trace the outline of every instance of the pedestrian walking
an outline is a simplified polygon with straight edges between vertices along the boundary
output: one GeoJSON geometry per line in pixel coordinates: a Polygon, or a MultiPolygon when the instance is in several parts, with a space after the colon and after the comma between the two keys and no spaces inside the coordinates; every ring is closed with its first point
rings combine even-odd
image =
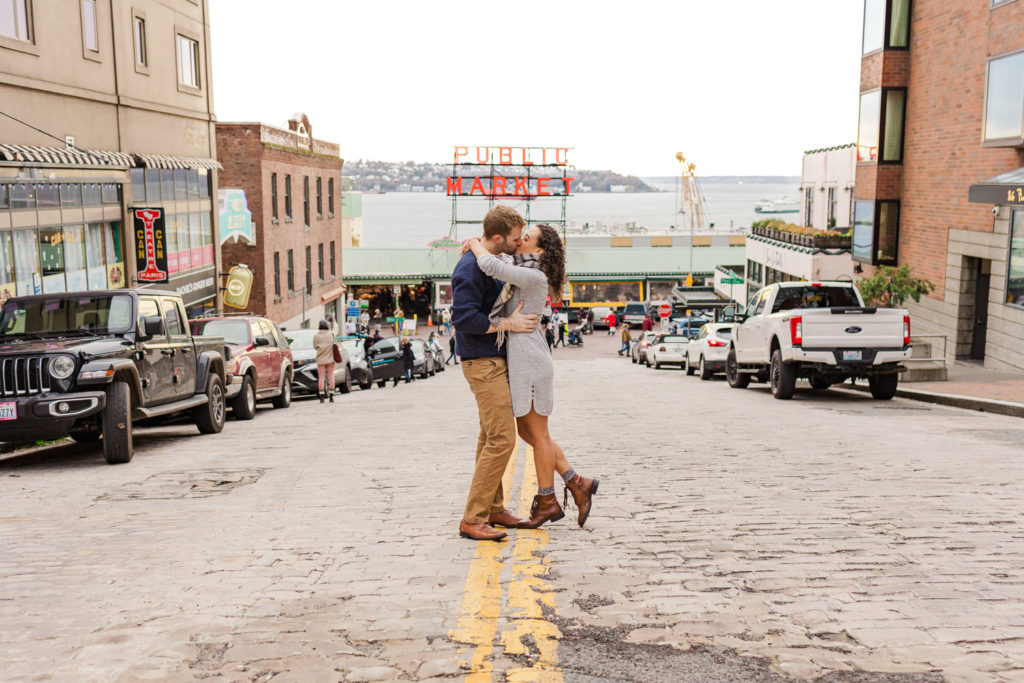
{"type": "Polygon", "coordinates": [[[444,327],[446,334],[451,335],[452,333],[451,327],[452,321],[451,310],[448,306],[442,310],[442,323],[444,327]]]}
{"type": "Polygon", "coordinates": [[[551,324],[550,319],[544,326],[545,336],[549,352],[552,351],[555,339],[554,334],[552,323],[551,324]]]}
{"type": "Polygon", "coordinates": [[[649,314],[645,314],[644,319],[641,326],[641,331],[644,332],[653,330],[653,321],[649,314]]]}
{"type": "Polygon", "coordinates": [[[363,334],[367,334],[369,330],[369,326],[370,318],[369,313],[364,309],[359,316],[361,331],[363,334]]]}
{"type": "Polygon", "coordinates": [[[629,325],[624,322],[621,326],[621,340],[622,344],[618,352],[618,355],[630,354],[630,344],[632,340],[629,325]]]}
{"type": "Polygon", "coordinates": [[[404,318],[404,312],[399,304],[395,309],[393,314],[394,320],[394,330],[396,335],[401,334],[402,322],[404,318]]]}
{"type": "Polygon", "coordinates": [[[318,397],[321,403],[327,398],[334,403],[334,382],[335,360],[334,352],[335,344],[335,339],[327,320],[321,320],[318,326],[319,330],[313,339],[313,345],[316,352],[316,361],[318,373],[318,397]]]}
{"type": "Polygon", "coordinates": [[[450,364],[453,360],[455,365],[459,365],[459,361],[456,355],[456,343],[455,336],[451,335],[449,342],[450,354],[445,362],[445,366],[446,365],[450,364]]]}
{"type": "Polygon", "coordinates": [[[605,321],[608,325],[608,335],[610,336],[614,334],[617,328],[617,319],[613,310],[605,319],[605,321]]]}
{"type": "MultiPolygon", "coordinates": [[[[409,383],[414,380],[413,373],[415,359],[409,339],[402,339],[402,355],[404,367],[404,377],[405,383],[409,383]]],[[[393,386],[396,386],[398,381],[396,376],[393,386]]]]}
{"type": "Polygon", "coordinates": [[[563,320],[563,315],[556,310],[553,315],[553,319],[557,328],[557,339],[554,343],[552,348],[561,345],[564,349],[565,345],[565,338],[566,324],[563,320]]]}

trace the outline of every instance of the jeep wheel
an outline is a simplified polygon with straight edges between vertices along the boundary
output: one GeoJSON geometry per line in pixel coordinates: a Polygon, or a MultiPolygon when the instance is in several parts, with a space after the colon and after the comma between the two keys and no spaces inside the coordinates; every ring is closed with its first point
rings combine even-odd
{"type": "Polygon", "coordinates": [[[204,434],[211,434],[221,432],[225,423],[226,405],[223,381],[217,374],[211,374],[207,386],[208,403],[194,409],[193,414],[195,422],[200,432],[204,434]]]}
{"type": "Polygon", "coordinates": [[[895,395],[897,390],[899,376],[895,373],[869,377],[869,386],[872,397],[878,400],[891,400],[895,395]]]}
{"type": "Polygon", "coordinates": [[[133,456],[133,443],[131,413],[131,395],[127,382],[115,381],[106,388],[106,406],[102,415],[104,456],[108,464],[119,464],[129,462],[133,456]]]}
{"type": "Polygon", "coordinates": [[[254,384],[251,375],[247,374],[243,378],[241,390],[237,396],[233,400],[231,405],[235,419],[240,420],[250,420],[255,416],[256,410],[256,401],[254,384]]]}
{"type": "Polygon", "coordinates": [[[372,370],[368,367],[366,374],[365,381],[359,385],[361,390],[367,390],[371,389],[373,385],[373,381],[372,370]]]}
{"type": "Polygon", "coordinates": [[[705,361],[702,355],[699,360],[699,371],[700,379],[706,381],[711,379],[714,373],[706,366],[705,361]]]}
{"type": "Polygon", "coordinates": [[[339,387],[341,394],[349,394],[352,390],[352,378],[351,369],[349,366],[345,366],[345,376],[344,380],[340,383],[339,387]]]}
{"type": "Polygon", "coordinates": [[[292,396],[292,379],[290,371],[284,374],[281,390],[278,396],[273,399],[272,404],[275,409],[282,409],[290,407],[292,396]]]}
{"type": "Polygon", "coordinates": [[[787,400],[791,398],[794,394],[797,375],[796,368],[791,364],[783,361],[781,351],[776,348],[772,355],[770,368],[769,372],[770,388],[773,395],[776,399],[787,400]]]}
{"type": "Polygon", "coordinates": [[[729,387],[743,389],[749,385],[750,380],[750,376],[739,371],[735,350],[731,348],[727,356],[726,367],[726,376],[729,387]]]}

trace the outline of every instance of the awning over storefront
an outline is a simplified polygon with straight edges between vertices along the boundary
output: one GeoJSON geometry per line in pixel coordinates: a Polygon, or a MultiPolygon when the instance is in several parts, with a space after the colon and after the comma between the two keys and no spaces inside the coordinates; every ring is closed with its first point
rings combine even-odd
{"type": "Polygon", "coordinates": [[[1024,206],[1024,167],[1013,171],[999,175],[970,186],[969,191],[969,201],[973,203],[1004,205],[1015,205],[1024,206]]]}
{"type": "Polygon", "coordinates": [[[343,285],[320,296],[320,300],[321,304],[325,304],[342,296],[346,292],[347,287],[343,285]]]}
{"type": "Polygon", "coordinates": [[[6,144],[0,144],[0,161],[54,165],[83,166],[99,166],[127,168],[134,165],[131,156],[126,153],[112,151],[94,150],[85,150],[77,148],[56,148],[26,145],[6,144]]]}
{"type": "Polygon", "coordinates": [[[172,155],[148,154],[135,154],[134,156],[138,163],[134,165],[148,168],[169,169],[215,169],[222,170],[222,166],[217,160],[206,158],[197,158],[172,155]]]}

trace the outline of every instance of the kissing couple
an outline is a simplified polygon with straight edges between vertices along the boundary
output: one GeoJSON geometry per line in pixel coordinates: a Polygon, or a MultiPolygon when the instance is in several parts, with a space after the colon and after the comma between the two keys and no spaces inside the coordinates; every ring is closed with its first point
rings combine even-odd
{"type": "Polygon", "coordinates": [[[578,524],[582,527],[590,514],[592,497],[597,491],[599,482],[577,474],[548,430],[548,418],[553,410],[553,363],[543,331],[537,324],[549,295],[560,301],[565,277],[565,248],[556,230],[549,225],[536,225],[523,232],[527,222],[512,208],[498,204],[484,217],[482,237],[468,239],[452,276],[453,303],[452,310],[456,348],[465,377],[478,404],[480,429],[476,452],[476,464],[463,517],[458,528],[462,538],[499,541],[508,534],[493,527],[534,528],[565,517],[554,491],[554,472],[558,472],[565,484],[565,501],[571,491],[578,511],[578,524]],[[516,446],[516,431],[533,448],[538,487],[529,519],[518,518],[504,507],[503,474],[516,446]]]}

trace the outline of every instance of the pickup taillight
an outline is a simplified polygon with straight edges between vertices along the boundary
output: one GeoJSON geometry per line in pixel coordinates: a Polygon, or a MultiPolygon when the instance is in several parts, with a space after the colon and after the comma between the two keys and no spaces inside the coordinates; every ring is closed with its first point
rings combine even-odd
{"type": "Polygon", "coordinates": [[[791,342],[793,346],[802,346],[802,316],[795,316],[790,319],[791,342]]]}
{"type": "Polygon", "coordinates": [[[903,326],[904,338],[903,342],[904,346],[908,346],[910,343],[910,337],[911,333],[910,328],[910,320],[909,315],[903,317],[903,326]]]}

